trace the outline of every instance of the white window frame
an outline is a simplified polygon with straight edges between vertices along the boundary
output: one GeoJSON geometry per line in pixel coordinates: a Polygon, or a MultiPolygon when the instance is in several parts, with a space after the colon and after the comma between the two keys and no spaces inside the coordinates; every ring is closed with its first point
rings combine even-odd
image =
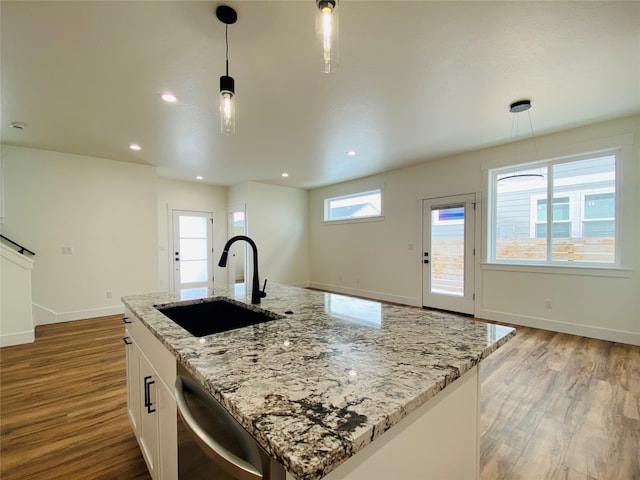
{"type": "Polygon", "coordinates": [[[384,219],[384,205],[383,188],[375,188],[375,189],[354,193],[325,198],[323,203],[324,209],[323,220],[325,224],[334,224],[345,223],[362,222],[380,220],[384,219]],[[380,210],[379,214],[369,215],[356,217],[334,218],[330,218],[331,203],[335,201],[351,199],[361,197],[369,196],[377,193],[380,197],[380,210]]]}
{"type": "MultiPolygon", "coordinates": [[[[629,194],[622,191],[621,187],[624,170],[629,171],[626,159],[631,154],[626,148],[616,147],[589,152],[565,156],[515,165],[505,165],[487,170],[488,187],[487,234],[487,247],[485,253],[486,265],[509,265],[549,269],[620,270],[623,266],[623,250],[632,232],[622,232],[621,226],[628,218],[629,207],[623,208],[624,202],[628,200],[629,194]],[[607,264],[583,262],[577,264],[555,261],[548,257],[545,261],[529,261],[521,259],[512,260],[495,258],[497,227],[495,223],[496,216],[495,187],[497,179],[500,175],[504,175],[504,169],[509,168],[518,170],[543,166],[548,166],[547,179],[547,191],[553,191],[552,167],[557,164],[575,162],[591,158],[605,157],[615,155],[616,169],[615,188],[596,188],[569,195],[564,191],[562,196],[571,196],[570,216],[572,224],[572,235],[574,229],[573,222],[579,222],[579,229],[582,234],[582,224],[583,210],[580,203],[580,212],[575,212],[575,201],[583,202],[585,196],[581,194],[616,192],[616,217],[615,236],[616,240],[615,261],[607,264]],[[625,210],[627,215],[623,216],[625,210]]],[[[543,195],[534,195],[536,199],[531,201],[532,214],[535,213],[538,198],[547,198],[543,195]]],[[[531,235],[535,236],[534,228],[536,221],[535,215],[532,215],[529,222],[533,222],[531,235]]],[[[549,220],[552,206],[547,205],[547,215],[549,220]]]]}

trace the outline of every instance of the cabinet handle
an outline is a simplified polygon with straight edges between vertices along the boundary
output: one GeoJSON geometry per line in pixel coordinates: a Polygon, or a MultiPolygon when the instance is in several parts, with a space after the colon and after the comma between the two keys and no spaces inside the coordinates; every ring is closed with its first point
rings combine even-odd
{"type": "Polygon", "coordinates": [[[150,386],[156,383],[152,380],[152,376],[144,376],[144,399],[145,405],[144,405],[147,409],[147,413],[153,413],[156,411],[151,401],[151,397],[150,386]]]}
{"type": "Polygon", "coordinates": [[[131,342],[129,338],[130,337],[123,337],[123,340],[126,345],[130,345],[133,344],[132,340],[131,342]]]}
{"type": "Polygon", "coordinates": [[[133,321],[129,320],[129,317],[125,317],[127,316],[123,317],[123,322],[126,324],[131,324],[132,322],[133,321]]]}

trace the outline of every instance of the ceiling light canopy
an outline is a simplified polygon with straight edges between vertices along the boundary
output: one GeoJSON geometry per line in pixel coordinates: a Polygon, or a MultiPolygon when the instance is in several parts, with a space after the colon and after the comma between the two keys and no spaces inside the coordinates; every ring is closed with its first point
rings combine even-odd
{"type": "Polygon", "coordinates": [[[318,36],[318,42],[320,53],[319,55],[322,73],[329,73],[333,72],[337,69],[338,65],[338,0],[316,0],[317,11],[316,16],[316,32],[318,36]]]}
{"type": "Polygon", "coordinates": [[[225,5],[217,6],[216,13],[218,20],[225,24],[225,54],[226,66],[225,75],[220,77],[220,107],[221,129],[222,134],[230,135],[235,133],[235,81],[233,77],[229,76],[229,60],[228,25],[233,24],[237,21],[237,12],[232,8],[225,5]]]}

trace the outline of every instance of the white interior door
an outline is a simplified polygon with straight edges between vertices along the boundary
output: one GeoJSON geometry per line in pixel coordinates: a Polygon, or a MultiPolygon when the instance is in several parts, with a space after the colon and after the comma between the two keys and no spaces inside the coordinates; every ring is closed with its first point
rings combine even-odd
{"type": "Polygon", "coordinates": [[[474,314],[474,271],[475,267],[474,250],[475,216],[475,194],[464,195],[423,200],[423,306],[470,314],[474,314]]]}
{"type": "Polygon", "coordinates": [[[198,297],[207,294],[207,289],[213,285],[213,249],[212,245],[213,231],[213,214],[209,212],[204,212],[173,210],[173,243],[174,289],[180,292],[182,298],[198,297]]]}
{"type": "MultiPolygon", "coordinates": [[[[241,295],[246,292],[247,284],[247,277],[246,273],[247,263],[247,248],[248,244],[245,242],[236,242],[230,247],[229,254],[229,259],[227,264],[228,276],[228,284],[234,286],[234,291],[236,295],[241,295]]],[[[228,226],[229,238],[239,235],[246,235],[246,220],[245,207],[243,206],[231,209],[228,215],[228,226]]]]}

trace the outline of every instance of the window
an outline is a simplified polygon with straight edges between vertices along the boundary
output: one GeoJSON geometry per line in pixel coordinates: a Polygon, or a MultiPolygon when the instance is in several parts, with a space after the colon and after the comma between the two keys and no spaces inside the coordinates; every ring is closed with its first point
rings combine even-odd
{"type": "Polygon", "coordinates": [[[350,220],[375,217],[382,217],[382,194],[380,189],[371,191],[325,199],[324,204],[324,220],[329,221],[350,220]]]}
{"type": "Polygon", "coordinates": [[[617,152],[552,160],[530,164],[489,170],[490,191],[489,196],[489,238],[488,261],[496,263],[567,265],[616,265],[618,261],[617,221],[618,199],[616,192],[617,152]]]}

